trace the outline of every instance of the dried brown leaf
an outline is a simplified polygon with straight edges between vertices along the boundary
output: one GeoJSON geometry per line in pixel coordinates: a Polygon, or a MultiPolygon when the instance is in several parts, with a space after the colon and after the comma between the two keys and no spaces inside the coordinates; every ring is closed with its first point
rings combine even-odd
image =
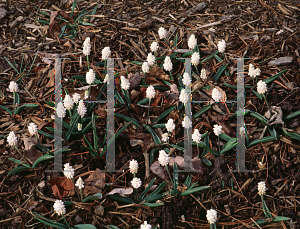
{"type": "Polygon", "coordinates": [[[68,195],[68,194],[70,190],[74,189],[73,183],[72,183],[71,179],[64,177],[52,177],[49,183],[52,189],[54,195],[57,199],[61,199],[68,195]]]}

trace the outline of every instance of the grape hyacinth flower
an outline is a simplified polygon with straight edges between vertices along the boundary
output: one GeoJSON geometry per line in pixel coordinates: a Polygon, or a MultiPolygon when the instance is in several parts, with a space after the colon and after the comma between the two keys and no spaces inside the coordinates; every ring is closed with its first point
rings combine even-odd
{"type": "Polygon", "coordinates": [[[63,172],[65,177],[70,178],[68,179],[73,179],[75,171],[73,167],[68,163],[67,163],[65,164],[64,165],[64,172],[63,172]]]}
{"type": "Polygon", "coordinates": [[[199,129],[195,129],[193,134],[192,135],[192,139],[197,145],[198,157],[199,155],[199,148],[198,144],[200,143],[201,137],[202,136],[199,131],[199,129]]]}
{"type": "Polygon", "coordinates": [[[151,99],[154,98],[155,98],[155,94],[156,94],[154,87],[152,85],[148,86],[148,87],[146,91],[146,96],[149,100],[149,105],[148,109],[147,122],[148,123],[150,109],[151,99]]]}
{"type": "Polygon", "coordinates": [[[270,113],[270,117],[272,116],[272,112],[271,112],[270,108],[266,99],[265,93],[266,93],[268,89],[267,85],[264,81],[260,80],[257,84],[257,92],[262,95],[263,95],[263,97],[267,105],[268,109],[270,113]]]}
{"type": "Polygon", "coordinates": [[[212,92],[212,97],[215,101],[219,102],[222,98],[222,93],[216,88],[214,88],[212,92]]]}
{"type": "Polygon", "coordinates": [[[86,82],[91,85],[92,84],[94,83],[95,79],[95,74],[93,70],[94,69],[90,69],[86,74],[86,82]]]}
{"type": "Polygon", "coordinates": [[[180,102],[184,103],[185,104],[188,102],[189,98],[189,97],[185,89],[182,89],[179,97],[180,102]]]}
{"type": "Polygon", "coordinates": [[[195,66],[197,74],[199,75],[198,67],[197,66],[200,62],[200,54],[198,52],[194,52],[191,57],[191,64],[195,66]]]}
{"type": "Polygon", "coordinates": [[[66,223],[68,227],[69,229],[70,227],[64,215],[65,213],[66,215],[66,209],[63,201],[61,200],[56,200],[53,206],[54,210],[55,213],[60,216],[61,215],[66,223]]]}
{"type": "Polygon", "coordinates": [[[159,47],[159,46],[157,42],[152,42],[151,47],[150,45],[150,50],[153,52],[157,52],[159,47]]]}
{"type": "Polygon", "coordinates": [[[80,123],[78,123],[78,128],[77,126],[78,131],[82,131],[82,124],[80,123]]]}
{"type": "Polygon", "coordinates": [[[79,177],[76,182],[75,186],[77,186],[80,192],[81,200],[83,199],[82,192],[83,187],[84,189],[84,182],[81,177],[79,177]]]}
{"type": "Polygon", "coordinates": [[[57,116],[60,118],[64,118],[66,114],[66,109],[63,104],[62,102],[59,102],[56,109],[57,116]]]}
{"type": "Polygon", "coordinates": [[[189,87],[191,84],[191,78],[188,73],[184,73],[183,76],[183,80],[182,80],[184,85],[189,87]]]}
{"type": "Polygon", "coordinates": [[[169,164],[170,159],[169,155],[164,151],[166,150],[160,150],[159,153],[158,162],[159,162],[161,166],[165,166],[171,181],[172,181],[173,184],[172,178],[169,171],[168,166],[168,162],[169,164]]]}
{"type": "Polygon", "coordinates": [[[213,209],[209,209],[211,210],[207,210],[207,212],[206,217],[209,222],[210,226],[211,229],[215,229],[216,228],[217,216],[217,211],[213,209]]]}
{"type": "Polygon", "coordinates": [[[77,110],[78,114],[82,117],[80,118],[83,118],[87,112],[87,109],[84,104],[83,100],[80,100],[79,103],[77,110]]]}
{"type": "Polygon", "coordinates": [[[222,126],[220,126],[216,124],[216,126],[215,124],[213,130],[216,136],[217,134],[218,137],[218,146],[220,152],[220,143],[219,136],[222,132],[222,126]]]}
{"type": "Polygon", "coordinates": [[[194,50],[197,44],[197,40],[194,34],[193,34],[189,37],[188,44],[189,49],[190,49],[194,50]]]}
{"type": "Polygon", "coordinates": [[[139,172],[138,171],[139,166],[137,161],[133,159],[133,161],[132,159],[129,163],[129,167],[130,173],[132,173],[135,177],[135,173],[139,172]]]}
{"type": "Polygon", "coordinates": [[[133,188],[137,189],[141,187],[142,183],[141,179],[136,177],[134,177],[131,182],[131,183],[133,187],[133,188]]]}
{"type": "Polygon", "coordinates": [[[65,96],[64,102],[64,106],[67,110],[71,110],[73,108],[74,102],[71,96],[67,94],[65,96]]]}
{"type": "Polygon", "coordinates": [[[17,137],[14,132],[15,131],[11,131],[8,136],[7,139],[8,144],[11,146],[16,146],[17,145],[17,141],[18,141],[17,137]]]}
{"type": "Polygon", "coordinates": [[[174,128],[175,130],[175,125],[174,120],[170,118],[169,120],[168,118],[168,121],[165,125],[166,128],[168,132],[173,132],[174,128]]]}
{"type": "Polygon", "coordinates": [[[201,69],[201,72],[200,77],[203,81],[207,79],[206,72],[206,70],[205,69],[201,69]]]}
{"type": "Polygon", "coordinates": [[[166,39],[168,34],[165,28],[161,27],[160,27],[158,31],[159,38],[162,39],[166,39]]]}
{"type": "Polygon", "coordinates": [[[164,62],[163,66],[166,72],[167,70],[170,74],[171,81],[172,79],[173,81],[173,77],[171,71],[173,69],[173,65],[171,61],[171,58],[168,56],[166,56],[164,62]]]}
{"type": "Polygon", "coordinates": [[[149,72],[150,68],[148,62],[144,62],[142,65],[142,70],[144,74],[144,85],[146,85],[146,74],[149,72]]]}
{"type": "Polygon", "coordinates": [[[9,87],[10,92],[13,92],[13,108],[14,112],[16,108],[16,104],[15,102],[16,98],[16,94],[19,89],[18,88],[18,84],[16,82],[12,81],[11,80],[9,87]]]}
{"type": "Polygon", "coordinates": [[[226,44],[225,40],[221,40],[223,41],[219,41],[218,44],[218,49],[220,53],[224,53],[226,48],[226,44]]]}
{"type": "Polygon", "coordinates": [[[32,122],[33,123],[30,123],[28,127],[28,132],[29,130],[30,135],[32,135],[32,136],[37,134],[37,125],[36,124],[32,122]]]}
{"type": "Polygon", "coordinates": [[[147,57],[147,61],[149,65],[149,66],[153,66],[155,64],[156,60],[155,56],[151,53],[149,53],[147,57]]]}
{"type": "Polygon", "coordinates": [[[265,194],[267,189],[266,186],[265,181],[262,181],[258,183],[258,194],[261,196],[265,194]]]}
{"type": "Polygon", "coordinates": [[[72,99],[73,97],[73,101],[76,103],[78,103],[81,99],[81,95],[77,93],[74,93],[72,99]]]}
{"type": "Polygon", "coordinates": [[[152,229],[152,226],[151,225],[146,222],[148,221],[144,221],[144,223],[140,225],[140,229],[152,229]]]}
{"type": "Polygon", "coordinates": [[[105,60],[109,58],[111,54],[111,52],[110,47],[106,47],[102,49],[102,60],[105,60]]]}
{"type": "Polygon", "coordinates": [[[87,58],[88,68],[89,70],[89,57],[91,50],[90,37],[87,37],[84,42],[83,45],[83,53],[87,58]]]}
{"type": "Polygon", "coordinates": [[[187,129],[192,127],[192,123],[189,117],[187,116],[185,116],[183,121],[182,122],[182,126],[187,129]]]}
{"type": "Polygon", "coordinates": [[[162,136],[162,140],[163,142],[167,142],[169,140],[168,133],[164,133],[162,136]]]}
{"type": "Polygon", "coordinates": [[[124,78],[126,77],[122,75],[121,78],[121,85],[122,89],[127,90],[129,90],[130,86],[130,83],[128,79],[126,78],[124,78]]]}

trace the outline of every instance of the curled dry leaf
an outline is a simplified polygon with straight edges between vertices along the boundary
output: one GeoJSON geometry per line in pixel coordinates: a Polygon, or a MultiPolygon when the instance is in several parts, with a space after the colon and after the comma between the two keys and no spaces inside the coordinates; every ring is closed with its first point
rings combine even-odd
{"type": "Polygon", "coordinates": [[[129,73],[128,77],[127,78],[129,79],[130,85],[130,90],[131,90],[138,87],[140,85],[141,77],[139,72],[135,72],[137,73],[129,73]]]}
{"type": "Polygon", "coordinates": [[[52,189],[54,195],[57,199],[61,199],[66,196],[68,195],[69,191],[70,191],[75,188],[74,187],[74,186],[71,180],[71,179],[64,177],[52,177],[49,182],[50,185],[52,189]]]}
{"type": "Polygon", "coordinates": [[[197,90],[201,90],[204,86],[204,83],[201,81],[196,81],[196,82],[192,84],[192,89],[193,91],[197,90]]]}
{"type": "Polygon", "coordinates": [[[131,188],[116,188],[112,190],[112,191],[108,193],[108,195],[119,194],[121,196],[129,195],[129,194],[133,193],[133,188],[129,187],[131,188]]]}
{"type": "Polygon", "coordinates": [[[176,93],[174,94],[179,94],[178,88],[176,84],[172,84],[170,87],[170,91],[176,93]]]}
{"type": "Polygon", "coordinates": [[[158,161],[155,161],[150,167],[150,169],[151,171],[162,179],[165,180],[167,177],[167,171],[163,168],[165,167],[162,167],[158,161]]]}
{"type": "Polygon", "coordinates": [[[102,190],[105,186],[106,176],[104,172],[102,172],[98,167],[88,178],[84,180],[84,186],[85,184],[84,192],[84,196],[96,194],[94,193],[102,193],[102,190]]]}
{"type": "Polygon", "coordinates": [[[171,80],[169,75],[165,74],[165,71],[158,66],[155,66],[151,67],[150,71],[147,75],[147,76],[150,75],[148,76],[153,77],[157,79],[166,80],[170,81],[171,80]]]}

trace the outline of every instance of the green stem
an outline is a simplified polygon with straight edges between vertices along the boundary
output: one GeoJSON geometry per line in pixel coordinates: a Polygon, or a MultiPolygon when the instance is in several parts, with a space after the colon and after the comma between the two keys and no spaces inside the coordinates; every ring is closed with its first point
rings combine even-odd
{"type": "Polygon", "coordinates": [[[90,98],[91,94],[91,83],[89,87],[88,99],[90,102],[90,100],[91,96],[90,98]]]}
{"type": "MultiPolygon", "coordinates": [[[[107,60],[104,60],[104,67],[103,74],[106,75],[107,71],[106,72],[107,60]]],[[[127,72],[127,69],[126,70],[127,72]]],[[[128,75],[128,72],[127,73],[128,75]]]]}
{"type": "Polygon", "coordinates": [[[144,73],[144,85],[148,85],[146,83],[146,73],[144,73]]]}
{"type": "Polygon", "coordinates": [[[170,79],[173,81],[174,80],[172,75],[171,71],[169,71],[170,75],[170,79]]]}
{"type": "MultiPolygon", "coordinates": [[[[76,193],[79,199],[79,197],[80,197],[77,189],[78,188],[74,188],[76,193]]],[[[75,183],[73,178],[71,178],[72,183],[74,187],[75,187],[75,183]]]]}
{"type": "Polygon", "coordinates": [[[214,224],[210,224],[210,229],[214,229],[214,224]]]}
{"type": "Polygon", "coordinates": [[[80,190],[81,202],[83,200],[82,189],[78,189],[80,190]]]}
{"type": "Polygon", "coordinates": [[[16,109],[15,104],[15,94],[17,93],[13,92],[13,112],[15,112],[15,107],[16,109]]]}
{"type": "Polygon", "coordinates": [[[198,143],[197,142],[197,147],[198,157],[197,155],[198,159],[200,155],[198,143]]]}
{"type": "Polygon", "coordinates": [[[36,137],[39,144],[44,148],[45,152],[47,152],[47,150],[45,146],[41,143],[39,138],[38,137],[36,133],[35,136],[36,137]]]}
{"type": "Polygon", "coordinates": [[[68,223],[64,215],[62,213],[62,216],[67,225],[68,228],[71,228],[68,223]]]}
{"type": "Polygon", "coordinates": [[[23,160],[23,156],[20,152],[16,144],[15,146],[14,144],[15,148],[23,160]]]}
{"type": "Polygon", "coordinates": [[[165,166],[168,174],[172,183],[172,185],[173,183],[174,185],[173,180],[170,173],[167,165],[165,166]]]}
{"type": "Polygon", "coordinates": [[[263,94],[264,99],[267,105],[268,109],[270,113],[270,119],[272,115],[272,114],[269,106],[266,99],[265,94],[263,94]]]}
{"type": "Polygon", "coordinates": [[[195,66],[194,64],[197,74],[200,76],[199,71],[196,64],[195,66]]]}
{"type": "Polygon", "coordinates": [[[90,68],[89,67],[89,55],[87,55],[87,59],[88,69],[88,72],[90,68]]]}
{"type": "Polygon", "coordinates": [[[255,87],[255,85],[254,78],[252,76],[253,82],[253,87],[255,87]]]}
{"type": "Polygon", "coordinates": [[[149,102],[148,112],[147,119],[147,123],[148,125],[149,118],[150,106],[151,102],[151,98],[150,97],[149,102]]]}

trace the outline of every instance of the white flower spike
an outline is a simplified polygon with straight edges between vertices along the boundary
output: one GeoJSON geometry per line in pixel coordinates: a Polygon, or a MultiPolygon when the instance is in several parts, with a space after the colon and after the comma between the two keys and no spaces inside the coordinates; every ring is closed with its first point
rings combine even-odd
{"type": "Polygon", "coordinates": [[[264,195],[265,194],[267,189],[266,186],[265,181],[262,181],[258,183],[258,194],[260,195],[264,195]]]}
{"type": "Polygon", "coordinates": [[[147,57],[147,61],[149,65],[149,66],[153,66],[154,65],[156,60],[154,55],[151,53],[149,53],[147,57]]]}
{"type": "Polygon", "coordinates": [[[174,128],[175,130],[175,125],[174,120],[170,118],[166,124],[165,125],[168,132],[173,132],[174,128]]]}
{"type": "Polygon", "coordinates": [[[9,87],[10,92],[17,92],[18,90],[18,85],[15,81],[11,81],[9,87]]]}
{"type": "Polygon", "coordinates": [[[206,80],[207,78],[206,74],[206,70],[204,69],[202,69],[201,72],[200,77],[202,80],[206,80]]]}
{"type": "Polygon", "coordinates": [[[160,27],[158,31],[159,38],[162,39],[166,39],[168,34],[165,28],[161,27],[160,27]]]}
{"type": "Polygon", "coordinates": [[[198,65],[200,62],[200,54],[198,52],[194,52],[191,57],[191,61],[192,65],[198,65]]]}
{"type": "Polygon", "coordinates": [[[28,127],[28,132],[29,130],[30,135],[34,135],[37,134],[37,125],[36,124],[32,122],[33,123],[30,123],[28,127]]]}
{"type": "Polygon", "coordinates": [[[82,117],[80,118],[83,118],[87,112],[87,109],[84,104],[83,100],[80,100],[79,103],[77,110],[78,114],[82,117]]]}
{"type": "Polygon", "coordinates": [[[83,189],[84,187],[84,182],[80,176],[76,182],[75,186],[79,187],[77,188],[79,189],[83,189]]]}
{"type": "Polygon", "coordinates": [[[226,44],[225,40],[221,40],[223,41],[219,41],[218,44],[218,49],[220,53],[224,53],[226,48],[226,44]]]}
{"type": "Polygon", "coordinates": [[[201,138],[201,134],[199,133],[199,129],[195,129],[193,134],[192,135],[192,140],[197,143],[200,143],[201,138]]]}
{"type": "Polygon", "coordinates": [[[195,49],[195,48],[197,44],[197,39],[196,39],[194,34],[192,34],[189,39],[188,41],[188,45],[189,49],[195,49]]]}
{"type": "Polygon", "coordinates": [[[78,131],[82,131],[82,124],[80,123],[78,123],[78,128],[77,126],[78,131]]]}
{"type": "Polygon", "coordinates": [[[155,94],[156,94],[154,87],[151,85],[149,86],[148,87],[146,91],[146,97],[150,99],[155,98],[155,94]]]}
{"type": "Polygon", "coordinates": [[[259,94],[263,94],[267,92],[268,88],[267,89],[267,84],[261,80],[257,83],[257,91],[259,94]]]}
{"type": "Polygon", "coordinates": [[[222,98],[222,95],[220,91],[216,88],[214,88],[212,92],[212,97],[215,101],[219,102],[222,98]]]}
{"type": "Polygon", "coordinates": [[[168,133],[164,133],[162,136],[162,140],[163,142],[167,142],[169,140],[168,133]]]}
{"type": "Polygon", "coordinates": [[[109,75],[107,73],[106,75],[103,82],[109,84],[109,75]]]}
{"type": "Polygon", "coordinates": [[[54,210],[57,215],[61,215],[66,213],[66,209],[64,204],[62,200],[56,200],[53,206],[54,210]]]}
{"type": "Polygon", "coordinates": [[[214,130],[214,134],[218,136],[219,135],[222,133],[222,126],[220,126],[216,124],[215,123],[213,130],[214,130]]]}
{"type": "Polygon", "coordinates": [[[184,88],[183,90],[182,88],[179,98],[180,102],[184,103],[184,104],[188,102],[189,98],[187,93],[184,88]]]}
{"type": "Polygon", "coordinates": [[[106,48],[102,49],[102,60],[108,59],[110,57],[111,53],[110,47],[104,47],[106,48]]]}
{"type": "Polygon", "coordinates": [[[93,70],[94,69],[90,69],[86,74],[86,82],[89,84],[93,84],[95,80],[95,74],[93,70]]]}
{"type": "Polygon", "coordinates": [[[173,69],[173,65],[171,61],[171,58],[168,56],[166,56],[164,62],[163,66],[166,72],[167,71],[171,71],[173,69]]]}
{"type": "Polygon", "coordinates": [[[192,127],[192,123],[189,117],[187,116],[185,116],[183,121],[182,122],[182,126],[185,128],[191,128],[192,127]]]}
{"type": "Polygon", "coordinates": [[[206,217],[210,224],[213,224],[217,222],[217,211],[213,209],[209,209],[211,210],[207,210],[207,212],[206,217]]]}
{"type": "Polygon", "coordinates": [[[138,172],[138,167],[139,169],[138,162],[137,161],[133,159],[133,161],[132,159],[129,163],[129,167],[130,173],[132,173],[133,174],[138,172]]]}
{"type": "Polygon", "coordinates": [[[121,78],[121,87],[125,90],[129,90],[130,87],[130,83],[128,79],[126,78],[124,78],[126,77],[122,75],[121,78]]]}
{"type": "Polygon", "coordinates": [[[134,177],[131,182],[131,183],[133,187],[133,188],[137,189],[141,187],[142,183],[141,179],[136,177],[134,177]]]}
{"type": "Polygon", "coordinates": [[[150,45],[150,50],[153,52],[157,52],[159,47],[159,46],[157,42],[152,42],[151,47],[150,45]]]}
{"type": "Polygon", "coordinates": [[[146,222],[148,221],[144,221],[144,223],[140,225],[140,229],[152,229],[152,226],[151,225],[146,222]]]}
{"type": "Polygon", "coordinates": [[[144,62],[142,65],[142,70],[144,73],[148,73],[150,69],[149,64],[148,62],[144,62]]]}
{"type": "Polygon", "coordinates": [[[67,110],[71,110],[73,108],[74,102],[71,96],[66,94],[64,101],[64,106],[67,110]]]}
{"type": "Polygon", "coordinates": [[[65,177],[70,178],[68,179],[72,179],[74,177],[74,173],[75,173],[74,169],[69,163],[65,163],[67,164],[64,164],[64,172],[63,172],[65,177]]]}
{"type": "Polygon", "coordinates": [[[60,118],[64,118],[66,114],[66,112],[64,111],[66,111],[65,107],[64,107],[62,102],[59,102],[56,109],[57,116],[60,118]]]}
{"type": "Polygon", "coordinates": [[[74,93],[72,99],[73,97],[73,101],[76,103],[78,103],[81,99],[81,95],[77,93],[74,93]]]}
{"type": "Polygon", "coordinates": [[[161,166],[164,166],[168,165],[169,161],[170,161],[170,157],[169,156],[164,150],[160,150],[159,153],[159,155],[158,160],[161,166]]]}
{"type": "Polygon", "coordinates": [[[17,137],[14,132],[15,131],[11,131],[8,136],[7,139],[7,141],[10,146],[14,146],[17,145],[17,141],[18,141],[17,137]]]}
{"type": "Polygon", "coordinates": [[[183,76],[183,80],[182,80],[184,85],[189,86],[191,85],[191,78],[188,73],[184,73],[183,76]]]}
{"type": "Polygon", "coordinates": [[[84,42],[83,45],[83,54],[86,55],[90,55],[91,50],[90,37],[87,37],[84,42]]]}

